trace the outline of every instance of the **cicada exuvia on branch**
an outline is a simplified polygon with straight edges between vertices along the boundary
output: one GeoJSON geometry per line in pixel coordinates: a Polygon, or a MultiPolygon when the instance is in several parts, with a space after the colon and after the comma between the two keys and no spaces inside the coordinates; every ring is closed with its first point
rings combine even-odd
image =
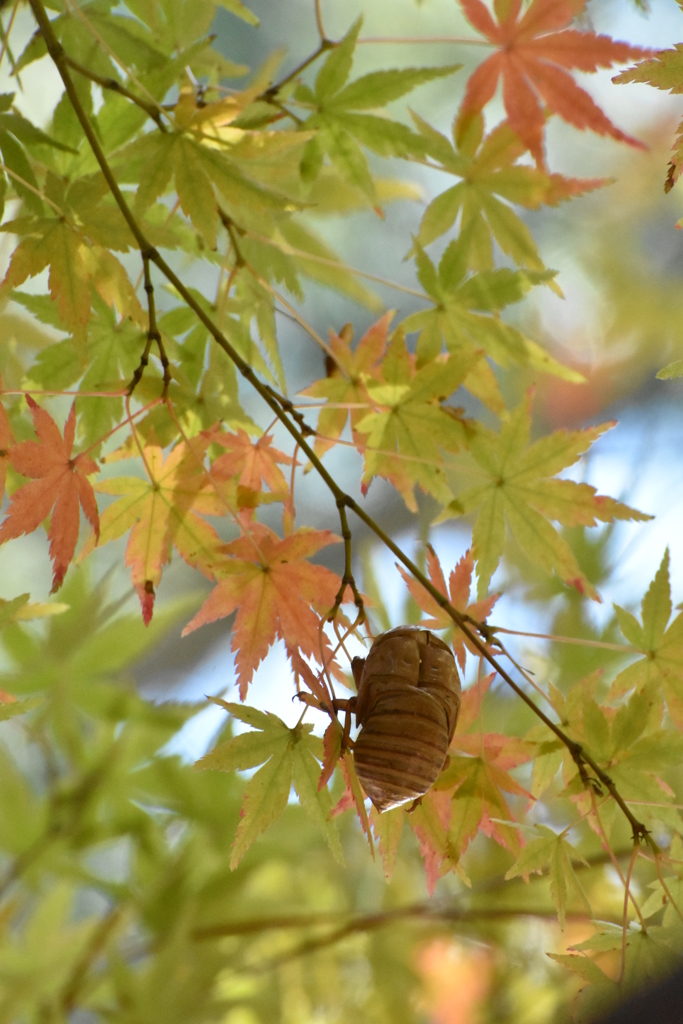
{"type": "Polygon", "coordinates": [[[415,626],[401,626],[381,634],[373,643],[367,658],[353,658],[352,668],[358,695],[348,700],[334,700],[334,711],[345,710],[348,716],[343,741],[348,744],[349,714],[354,713],[360,732],[352,745],[356,772],[364,790],[378,811],[382,812],[419,798],[427,792],[437,779],[445,763],[458,718],[461,700],[461,687],[454,656],[447,644],[428,630],[415,626]]]}

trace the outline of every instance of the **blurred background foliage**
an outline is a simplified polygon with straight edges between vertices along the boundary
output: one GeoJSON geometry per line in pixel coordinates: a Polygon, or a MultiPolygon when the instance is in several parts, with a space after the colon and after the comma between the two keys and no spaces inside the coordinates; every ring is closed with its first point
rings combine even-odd
{"type": "MultiPolygon", "coordinates": [[[[180,641],[180,627],[199,604],[196,579],[180,562],[167,573],[159,611],[145,631],[117,548],[93,555],[91,570],[73,568],[59,600],[69,607],[59,615],[25,622],[8,606],[3,621],[0,688],[37,701],[29,717],[9,717],[0,727],[0,1023],[116,1021],[125,1024],[247,1024],[363,1021],[450,1024],[557,1024],[600,1007],[575,996],[583,981],[546,956],[589,938],[594,928],[574,894],[563,931],[558,926],[546,874],[502,884],[511,857],[481,834],[463,858],[472,888],[449,874],[428,899],[416,839],[404,833],[390,884],[349,814],[338,819],[347,868],[340,868],[297,803],[254,845],[235,872],[227,867],[245,781],[239,775],[193,771],[192,763],[216,736],[227,736],[223,713],[206,705],[205,693],[233,694],[229,623],[218,623],[180,641]]],[[[619,124],[651,146],[643,154],[553,123],[549,161],[552,169],[584,176],[612,175],[616,183],[563,207],[525,215],[545,262],[558,270],[564,300],[538,288],[518,315],[531,333],[587,377],[583,385],[545,377],[536,386],[537,431],[618,419],[621,424],[577,470],[582,478],[657,516],[653,523],[571,532],[582,569],[605,598],[599,608],[530,569],[511,543],[491,589],[503,592],[493,621],[513,629],[610,642],[619,639],[610,601],[635,609],[667,545],[671,547],[674,602],[683,599],[681,381],[655,381],[656,370],[683,355],[683,236],[674,226],[683,213],[680,186],[665,197],[662,186],[680,101],[642,86],[612,87],[607,71],[586,83],[619,124]]],[[[405,163],[402,182],[386,181],[383,219],[353,196],[325,233],[349,264],[400,282],[410,282],[404,240],[417,230],[425,205],[443,186],[432,171],[405,163]]],[[[255,69],[280,47],[284,74],[315,48],[317,38],[309,0],[253,0],[262,25],[254,29],[221,10],[214,25],[219,49],[228,59],[255,69]]],[[[591,671],[610,679],[625,662],[611,650],[518,637],[508,645],[525,667],[566,692],[591,671]]],[[[366,12],[364,35],[420,36],[468,34],[453,0],[374,0],[366,12]]],[[[674,2],[655,0],[647,16],[623,0],[592,0],[591,26],[644,45],[670,46],[683,35],[683,17],[674,2]]],[[[313,283],[300,309],[322,336],[351,320],[358,338],[385,306],[411,312],[411,297],[378,286],[366,306],[313,283]]],[[[49,581],[45,538],[32,535],[0,549],[0,596],[9,601],[29,590],[33,601],[45,600],[49,581]]],[[[619,922],[623,898],[618,878],[598,838],[585,826],[576,838],[586,862],[576,870],[597,918],[619,922]]],[[[390,559],[366,540],[360,578],[377,600],[373,613],[379,628],[418,618],[390,559]]],[[[284,659],[276,649],[258,669],[252,701],[292,722],[291,685],[284,659]]],[[[400,543],[420,556],[427,529],[416,532],[398,496],[378,480],[368,496],[370,509],[400,543]]],[[[290,319],[278,324],[293,392],[321,374],[321,355],[290,319]]],[[[498,684],[484,699],[485,728],[522,736],[533,724],[528,710],[498,684]]],[[[3,313],[3,365],[23,374],[34,339],[20,309],[8,306],[3,313]]],[[[45,60],[27,70],[18,104],[34,117],[52,108],[57,84],[45,60]]],[[[402,45],[391,49],[396,65],[462,61],[470,72],[478,55],[466,47],[402,45]]],[[[456,104],[449,80],[426,85],[414,96],[415,109],[446,131],[456,104]]],[[[463,525],[445,524],[428,535],[447,567],[454,565],[469,543],[463,525]]],[[[310,475],[298,495],[313,526],[330,527],[333,507],[310,475]]],[[[337,39],[362,8],[355,2],[324,5],[328,32],[337,39]]],[[[334,453],[330,462],[341,485],[358,488],[360,461],[347,451],[334,453]]],[[[660,958],[635,964],[633,984],[653,978],[674,959],[663,947],[660,958]]],[[[386,64],[387,55],[367,45],[354,67],[358,74],[386,64]]],[[[523,370],[505,375],[506,398],[514,402],[530,383],[523,370]]],[[[551,793],[554,824],[572,819],[566,799],[551,793]]],[[[599,965],[613,977],[620,959],[616,945],[598,956],[599,965]]],[[[33,31],[28,11],[19,7],[18,28],[33,31]]],[[[201,268],[190,267],[187,281],[201,288],[201,268]]],[[[529,767],[517,773],[524,786],[533,785],[529,767]]],[[[376,156],[372,169],[388,176],[387,165],[376,156]]],[[[657,877],[639,874],[639,893],[657,877]]],[[[245,392],[244,408],[256,418],[256,406],[245,392]]],[[[681,792],[680,770],[666,778],[681,792]]],[[[626,827],[616,848],[630,850],[626,827]]]]}

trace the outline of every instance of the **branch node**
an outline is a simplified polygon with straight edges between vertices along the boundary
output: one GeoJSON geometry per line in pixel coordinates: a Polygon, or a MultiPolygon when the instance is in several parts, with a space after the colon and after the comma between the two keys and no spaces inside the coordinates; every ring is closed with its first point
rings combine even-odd
{"type": "Polygon", "coordinates": [[[149,355],[153,342],[157,346],[163,373],[162,399],[167,399],[168,391],[172,379],[170,369],[170,365],[157,324],[154,295],[154,287],[151,280],[150,267],[150,260],[158,254],[154,248],[148,248],[141,252],[143,261],[144,281],[144,287],[148,300],[148,328],[145,346],[139,364],[127,389],[128,396],[131,396],[141,379],[149,361],[149,355]]]}

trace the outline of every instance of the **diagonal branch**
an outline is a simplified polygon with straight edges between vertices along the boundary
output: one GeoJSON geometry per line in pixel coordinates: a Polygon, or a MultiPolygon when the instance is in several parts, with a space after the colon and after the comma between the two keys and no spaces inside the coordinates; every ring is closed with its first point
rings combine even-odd
{"type": "Polygon", "coordinates": [[[305,438],[315,432],[296,414],[297,423],[291,420],[295,414],[288,399],[283,398],[261,382],[250,365],[233,346],[181,280],[149,241],[131,211],[118,185],[98,138],[80,101],[70,74],[65,52],[56,36],[41,0],[28,0],[46,43],[47,49],[59,72],[72,105],[105,179],[141,251],[143,259],[155,264],[233,363],[273,412],[309,460],[334,497],[338,508],[351,509],[423,586],[438,604],[449,616],[482,657],[565,746],[575,762],[584,785],[590,787],[587,765],[601,785],[609,792],[629,822],[635,839],[644,838],[655,853],[660,851],[645,826],[634,816],[609,776],[588,752],[545,714],[515,681],[491,652],[479,633],[488,638],[488,629],[457,610],[392,539],[352,497],[346,494],[327,470],[305,438]]]}

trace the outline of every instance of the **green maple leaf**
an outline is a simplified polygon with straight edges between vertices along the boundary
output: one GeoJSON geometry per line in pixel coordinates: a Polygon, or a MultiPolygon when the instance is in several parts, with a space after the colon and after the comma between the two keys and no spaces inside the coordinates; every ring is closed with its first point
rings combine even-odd
{"type": "Polygon", "coordinates": [[[467,120],[465,131],[456,118],[453,124],[453,144],[416,114],[412,116],[426,144],[429,155],[437,161],[440,169],[463,180],[439,194],[427,207],[420,225],[418,240],[424,246],[449,231],[460,215],[462,231],[467,229],[470,266],[482,270],[494,269],[493,240],[519,266],[538,271],[545,269],[529,229],[513,210],[510,203],[535,210],[542,205],[556,205],[560,202],[609,183],[609,179],[573,179],[516,163],[527,149],[505,121],[484,138],[484,116],[478,113],[467,120]]]}
{"type": "Polygon", "coordinates": [[[3,224],[3,230],[13,230],[25,235],[14,251],[2,285],[2,291],[13,289],[48,266],[50,270],[48,282],[51,295],[57,306],[61,320],[71,330],[81,330],[87,323],[90,316],[90,287],[88,270],[84,259],[83,240],[79,232],[67,223],[63,218],[51,217],[35,217],[23,220],[21,224],[3,224]]]}
{"type": "Polygon", "coordinates": [[[300,85],[295,93],[295,100],[314,110],[304,124],[304,130],[316,129],[316,136],[308,142],[302,158],[302,175],[305,180],[313,181],[322,169],[325,153],[346,179],[364,192],[371,202],[376,202],[375,186],[362,146],[382,156],[406,156],[412,153],[422,156],[426,148],[421,138],[404,124],[365,111],[379,109],[400,98],[420,85],[452,74],[461,68],[460,64],[442,67],[394,69],[372,72],[347,84],[362,19],[358,19],[346,35],[328,56],[317,76],[314,89],[300,85]]]}
{"type": "Polygon", "coordinates": [[[126,179],[133,178],[138,184],[135,202],[135,213],[142,214],[174,185],[183,211],[211,249],[216,248],[219,197],[231,210],[245,207],[258,212],[292,210],[298,205],[294,200],[250,178],[229,155],[229,146],[218,149],[202,144],[201,134],[180,131],[163,133],[156,130],[136,140],[117,154],[117,165],[126,179]]]}
{"type": "MultiPolygon", "coordinates": [[[[612,82],[616,84],[645,83],[661,90],[676,94],[683,92],[683,43],[678,43],[674,48],[658,52],[654,57],[644,60],[613,77],[612,82]]],[[[676,139],[673,148],[674,154],[670,161],[664,188],[665,192],[669,192],[677,180],[683,168],[683,121],[678,126],[676,139]]],[[[664,370],[656,376],[665,376],[664,370]]],[[[673,376],[678,374],[668,373],[666,376],[673,376]]]]}
{"type": "Polygon", "coordinates": [[[577,895],[591,917],[592,913],[584,891],[574,871],[572,860],[576,860],[587,866],[587,862],[565,838],[565,832],[557,833],[546,826],[536,823],[533,828],[524,829],[537,838],[529,839],[513,866],[505,874],[506,880],[548,867],[549,871],[551,897],[557,910],[560,927],[564,928],[567,907],[568,889],[577,895]]]}
{"type": "Polygon", "coordinates": [[[666,699],[670,714],[679,728],[683,728],[683,614],[679,613],[669,625],[672,609],[669,574],[669,553],[667,548],[658,570],[643,599],[641,608],[642,624],[631,613],[616,605],[615,610],[620,629],[630,644],[644,656],[622,671],[613,682],[610,693],[611,698],[618,697],[634,688],[639,692],[653,688],[660,689],[666,699]]]}
{"type": "MultiPolygon", "coordinates": [[[[581,743],[604,768],[612,779],[622,797],[638,803],[637,814],[648,828],[661,827],[661,823],[675,831],[681,829],[681,818],[675,806],[667,806],[667,799],[674,799],[672,791],[661,777],[679,764],[683,755],[683,739],[677,731],[662,728],[662,702],[656,687],[652,686],[633,692],[629,700],[617,708],[601,706],[597,701],[598,688],[602,686],[601,673],[595,672],[579,681],[566,696],[554,686],[550,687],[551,703],[572,738],[581,743]]],[[[551,760],[553,776],[560,762],[564,762],[564,780],[572,794],[583,793],[583,785],[577,790],[578,778],[576,766],[568,751],[553,744],[540,743],[541,756],[551,760]]],[[[616,805],[610,804],[601,814],[604,827],[609,830],[616,805]]]]}
{"type": "Polygon", "coordinates": [[[327,787],[318,788],[320,765],[323,759],[322,740],[311,735],[312,725],[301,724],[290,730],[276,715],[214,698],[213,700],[237,718],[254,727],[251,732],[241,734],[219,745],[196,763],[196,768],[226,771],[244,770],[263,765],[246,786],[243,807],[231,854],[230,867],[234,869],[257,837],[281,816],[287,804],[292,783],[304,810],[323,834],[337,862],[343,865],[344,861],[336,826],[329,818],[332,804],[327,787]]]}
{"type": "MultiPolygon", "coordinates": [[[[29,379],[47,390],[69,388],[78,381],[81,391],[112,391],[125,387],[139,362],[145,343],[144,334],[129,320],[118,320],[115,314],[99,296],[95,294],[92,298],[93,314],[89,324],[85,352],[77,351],[72,338],[54,342],[39,353],[29,372],[29,379]]],[[[123,413],[123,398],[102,396],[78,398],[76,402],[78,417],[78,435],[86,447],[92,446],[120,420],[123,413]]],[[[50,316],[55,309],[46,296],[37,296],[15,292],[12,297],[42,319],[64,328],[50,316]]]]}
{"type": "MultiPolygon", "coordinates": [[[[415,253],[418,277],[425,291],[434,303],[433,309],[411,314],[403,323],[406,332],[421,331],[417,346],[418,362],[425,362],[433,358],[441,349],[443,341],[450,352],[458,355],[482,349],[500,366],[525,365],[577,382],[584,378],[560,364],[519,331],[501,320],[498,311],[521,300],[535,284],[551,282],[554,271],[515,271],[505,268],[469,274],[470,239],[474,229],[473,222],[447,246],[437,269],[416,240],[415,253]]],[[[473,370],[466,384],[467,388],[499,415],[505,408],[496,380],[488,363],[483,359],[473,370]]]]}
{"type": "Polygon", "coordinates": [[[566,526],[593,526],[600,522],[612,522],[616,519],[642,521],[652,518],[609,497],[596,494],[595,488],[568,480],[551,479],[563,469],[574,464],[599,436],[615,424],[610,423],[580,431],[559,430],[529,445],[531,418],[531,393],[503,424],[499,435],[480,425],[468,442],[474,474],[481,482],[459,494],[440,519],[476,511],[473,533],[473,550],[477,563],[480,599],[485,595],[503,552],[506,522],[520,547],[530,561],[596,600],[601,599],[581,570],[568,544],[551,524],[551,519],[566,526]]]}
{"type": "MultiPolygon", "coordinates": [[[[65,150],[69,148],[39,129],[12,107],[14,93],[0,94],[0,150],[3,162],[15,175],[10,177],[11,186],[16,194],[23,200],[28,210],[39,216],[45,212],[44,205],[39,193],[39,186],[35,176],[25,147],[38,146],[65,150]]],[[[8,184],[4,172],[0,177],[3,187],[2,201],[4,202],[4,190],[8,184]]]]}
{"type": "Polygon", "coordinates": [[[365,388],[375,411],[369,412],[356,424],[356,433],[363,436],[365,464],[361,488],[366,494],[373,476],[386,477],[399,490],[410,509],[416,511],[414,488],[415,483],[443,504],[450,503],[452,496],[442,464],[442,451],[458,452],[465,444],[465,428],[459,413],[440,404],[458,389],[480,356],[476,351],[460,357],[442,356],[418,369],[406,348],[403,331],[399,328],[394,334],[382,361],[380,378],[365,377],[365,388]]]}

